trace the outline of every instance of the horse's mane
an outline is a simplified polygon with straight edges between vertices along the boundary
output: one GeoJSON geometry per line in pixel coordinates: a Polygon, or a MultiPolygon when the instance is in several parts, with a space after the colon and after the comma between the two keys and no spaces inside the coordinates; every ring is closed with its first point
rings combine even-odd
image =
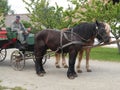
{"type": "Polygon", "coordinates": [[[74,27],[69,29],[68,31],[74,30],[73,31],[73,32],[78,34],[82,37],[87,39],[91,36],[96,33],[95,29],[96,31],[96,23],[90,23],[84,22],[82,23],[81,23],[74,27]]]}
{"type": "Polygon", "coordinates": [[[109,33],[111,29],[110,25],[108,23],[104,23],[106,32],[109,33]]]}

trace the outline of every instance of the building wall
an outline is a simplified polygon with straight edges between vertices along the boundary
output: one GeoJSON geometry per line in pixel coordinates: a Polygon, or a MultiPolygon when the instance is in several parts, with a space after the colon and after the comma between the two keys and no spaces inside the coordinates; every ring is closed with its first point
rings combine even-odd
{"type": "Polygon", "coordinates": [[[29,19],[28,14],[12,14],[14,15],[7,15],[5,18],[5,23],[6,27],[10,27],[12,23],[16,18],[17,15],[19,15],[21,18],[21,20],[30,21],[30,17],[29,19]]]}

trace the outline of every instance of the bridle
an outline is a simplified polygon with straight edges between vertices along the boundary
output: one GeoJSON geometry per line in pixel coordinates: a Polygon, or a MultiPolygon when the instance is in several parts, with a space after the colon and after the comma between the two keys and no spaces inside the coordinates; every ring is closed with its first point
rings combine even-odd
{"type": "MultiPolygon", "coordinates": [[[[105,41],[105,37],[104,39],[103,35],[101,35],[100,31],[102,30],[106,32],[105,29],[104,27],[103,29],[103,27],[99,29],[96,25],[97,34],[96,32],[96,38],[98,34],[102,40],[102,41],[98,43],[106,42],[105,41]]],[[[109,38],[111,38],[110,36],[109,38]]]]}

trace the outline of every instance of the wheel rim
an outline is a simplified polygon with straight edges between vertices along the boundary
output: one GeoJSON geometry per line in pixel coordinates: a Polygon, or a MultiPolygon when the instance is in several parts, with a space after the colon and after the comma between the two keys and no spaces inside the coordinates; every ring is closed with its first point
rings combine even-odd
{"type": "Polygon", "coordinates": [[[6,49],[2,49],[1,51],[0,49],[0,61],[1,63],[4,59],[5,60],[7,53],[6,49]]]}
{"type": "Polygon", "coordinates": [[[21,71],[21,69],[22,71],[25,66],[25,59],[23,53],[21,51],[15,50],[11,55],[11,65],[13,69],[21,71]]]}

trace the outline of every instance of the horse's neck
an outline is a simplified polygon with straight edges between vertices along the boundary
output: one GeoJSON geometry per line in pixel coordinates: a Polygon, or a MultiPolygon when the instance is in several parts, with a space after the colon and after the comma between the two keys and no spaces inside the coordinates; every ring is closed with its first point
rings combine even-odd
{"type": "Polygon", "coordinates": [[[96,34],[97,34],[96,26],[95,23],[92,23],[92,24],[88,24],[88,28],[87,25],[84,26],[85,28],[82,28],[80,27],[80,29],[79,28],[75,29],[73,28],[73,32],[79,35],[80,37],[83,38],[84,40],[89,41],[93,40],[93,38],[95,38],[96,34]],[[87,27],[87,28],[86,28],[87,27]]]}

